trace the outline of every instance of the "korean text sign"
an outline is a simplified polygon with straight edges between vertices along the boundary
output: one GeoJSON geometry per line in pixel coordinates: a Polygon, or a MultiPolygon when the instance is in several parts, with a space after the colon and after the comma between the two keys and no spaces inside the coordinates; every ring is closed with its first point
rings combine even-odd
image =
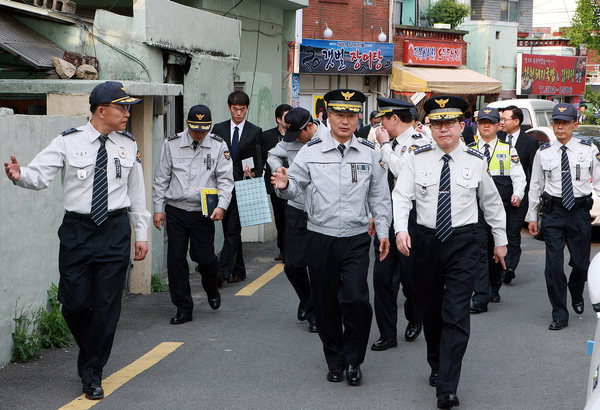
{"type": "Polygon", "coordinates": [[[443,66],[457,67],[462,64],[462,44],[453,44],[442,42],[415,40],[404,40],[404,47],[403,61],[405,65],[443,66]]]}
{"type": "Polygon", "coordinates": [[[586,57],[575,57],[550,55],[518,54],[517,59],[517,80],[516,89],[518,95],[583,95],[585,92],[586,74],[586,57]]]}

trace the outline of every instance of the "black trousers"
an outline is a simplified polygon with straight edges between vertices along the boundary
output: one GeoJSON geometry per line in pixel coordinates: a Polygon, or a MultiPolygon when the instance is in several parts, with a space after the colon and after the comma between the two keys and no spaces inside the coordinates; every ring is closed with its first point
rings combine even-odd
{"type": "Polygon", "coordinates": [[[112,347],[115,332],[121,310],[121,304],[127,268],[130,262],[130,247],[131,230],[128,217],[126,213],[109,219],[98,227],[90,218],[81,218],[65,215],[63,222],[58,231],[60,241],[59,262],[60,281],[58,297],[63,306],[63,315],[80,349],[78,360],[78,372],[84,383],[100,383],[102,379],[102,370],[108,360],[112,347]]]}
{"type": "Polygon", "coordinates": [[[413,239],[415,279],[423,316],[424,332],[427,344],[427,359],[432,371],[438,373],[437,384],[437,393],[450,392],[456,393],[460,377],[462,360],[468,343],[470,332],[470,301],[476,275],[478,252],[477,232],[474,228],[459,232],[455,230],[452,235],[446,242],[442,243],[436,238],[434,230],[419,230],[413,239]]]}
{"type": "Polygon", "coordinates": [[[325,357],[330,370],[343,369],[348,365],[358,366],[363,362],[367,347],[372,317],[372,310],[369,300],[369,293],[367,279],[369,259],[370,236],[366,233],[350,237],[333,237],[309,231],[308,235],[307,252],[308,264],[312,293],[314,297],[316,318],[319,335],[322,341],[325,357]]]}
{"type": "Polygon", "coordinates": [[[495,245],[490,226],[486,223],[480,217],[480,221],[478,222],[476,227],[479,243],[477,275],[474,286],[473,301],[486,305],[490,302],[492,295],[498,295],[502,285],[501,274],[502,268],[500,263],[496,263],[493,258],[495,245]]]}
{"type": "Polygon", "coordinates": [[[543,231],[546,248],[545,275],[548,294],[552,308],[552,320],[566,320],[570,317],[567,308],[567,286],[570,292],[572,300],[577,301],[582,300],[590,258],[591,230],[591,223],[589,211],[583,208],[574,209],[570,211],[555,203],[550,211],[545,211],[543,219],[543,231]],[[564,247],[566,243],[570,256],[569,265],[572,269],[568,282],[563,268],[564,264],[564,247]]]}
{"type": "Polygon", "coordinates": [[[228,280],[232,276],[236,276],[246,277],[246,270],[242,250],[241,227],[235,192],[234,189],[231,201],[222,223],[224,238],[224,242],[219,256],[218,273],[228,280]]]}
{"type": "Polygon", "coordinates": [[[269,194],[273,210],[274,220],[277,233],[277,246],[281,253],[285,255],[286,233],[286,222],[285,213],[287,206],[287,201],[280,198],[273,192],[269,194]]]}
{"type": "Polygon", "coordinates": [[[507,248],[507,255],[505,259],[505,262],[507,269],[516,270],[519,264],[521,253],[521,232],[526,215],[527,214],[528,204],[527,195],[518,207],[514,207],[509,204],[505,204],[504,208],[506,213],[506,230],[508,243],[507,248]]]}
{"type": "Polygon", "coordinates": [[[166,228],[168,236],[168,245],[167,264],[169,283],[169,289],[172,302],[176,307],[178,313],[186,314],[193,312],[193,303],[189,279],[190,272],[187,260],[188,244],[192,261],[198,264],[198,269],[201,274],[203,287],[209,296],[215,295],[217,288],[217,280],[218,260],[214,252],[214,222],[207,217],[203,216],[201,211],[191,212],[168,205],[164,208],[166,212],[166,228]]]}
{"type": "MultiPolygon", "coordinates": [[[[376,322],[382,339],[397,339],[397,322],[398,312],[397,301],[400,284],[402,285],[402,291],[405,298],[404,307],[404,314],[407,322],[421,322],[421,316],[413,273],[413,255],[406,257],[399,252],[395,244],[395,233],[392,226],[389,231],[390,245],[390,250],[388,255],[383,261],[379,261],[379,240],[377,235],[374,240],[374,247],[375,259],[373,273],[374,307],[376,322]]],[[[415,222],[409,218],[409,231],[412,235],[415,222]]]]}
{"type": "Polygon", "coordinates": [[[284,270],[288,279],[292,285],[299,298],[301,304],[306,312],[308,322],[315,321],[314,302],[311,296],[310,283],[307,266],[306,256],[307,238],[308,233],[307,228],[307,214],[303,211],[286,204],[285,214],[286,226],[286,241],[287,245],[285,249],[285,265],[284,270]]]}

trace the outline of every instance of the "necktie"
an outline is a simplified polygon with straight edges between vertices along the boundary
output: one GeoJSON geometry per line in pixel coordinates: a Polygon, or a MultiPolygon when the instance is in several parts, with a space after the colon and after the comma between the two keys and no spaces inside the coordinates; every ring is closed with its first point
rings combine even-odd
{"type": "Polygon", "coordinates": [[[512,141],[513,139],[513,135],[511,134],[510,135],[509,133],[508,138],[509,145],[512,149],[513,145],[512,141]]]}
{"type": "Polygon", "coordinates": [[[485,145],[484,143],[484,154],[487,160],[488,166],[491,160],[491,155],[489,150],[490,146],[487,142],[485,145]]]}
{"type": "Polygon", "coordinates": [[[572,181],[567,153],[567,147],[563,145],[561,148],[562,149],[561,160],[562,191],[562,202],[564,207],[568,210],[572,208],[575,202],[572,181]]]}
{"type": "Polygon", "coordinates": [[[108,217],[108,184],[106,168],[107,168],[107,154],[105,144],[107,139],[107,135],[101,135],[97,138],[100,142],[100,146],[97,153],[94,175],[91,209],[91,218],[97,225],[101,225],[108,217]]]}
{"type": "Polygon", "coordinates": [[[234,132],[232,140],[231,152],[232,156],[235,156],[237,149],[239,141],[239,129],[236,125],[234,128],[234,132]]]}
{"type": "Polygon", "coordinates": [[[192,147],[194,151],[196,151],[198,147],[199,143],[199,141],[194,140],[192,143],[192,147]]]}
{"type": "MultiPolygon", "coordinates": [[[[390,193],[392,192],[395,186],[395,177],[393,173],[389,168],[389,163],[388,166],[388,182],[390,193]]],[[[395,137],[391,143],[392,151],[394,151],[396,146],[398,145],[398,143],[395,137]]]]}
{"type": "Polygon", "coordinates": [[[347,147],[343,144],[339,144],[337,148],[341,154],[342,157],[344,157],[344,152],[346,148],[347,147]]]}
{"type": "Polygon", "coordinates": [[[450,174],[450,170],[448,162],[451,158],[450,156],[446,154],[442,158],[444,162],[441,172],[440,178],[436,224],[436,236],[441,242],[445,242],[450,237],[452,233],[451,206],[451,195],[450,174]]]}

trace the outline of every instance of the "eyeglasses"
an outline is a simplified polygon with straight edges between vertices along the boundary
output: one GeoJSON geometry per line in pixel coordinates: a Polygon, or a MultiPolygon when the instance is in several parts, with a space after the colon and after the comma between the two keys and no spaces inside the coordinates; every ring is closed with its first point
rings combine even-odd
{"type": "Polygon", "coordinates": [[[452,128],[454,125],[458,123],[458,120],[447,120],[449,121],[432,122],[430,123],[430,127],[434,129],[439,130],[443,128],[443,127],[448,128],[452,128]]]}
{"type": "Polygon", "coordinates": [[[509,118],[502,118],[501,117],[500,122],[513,121],[517,119],[509,118]]]}
{"type": "Polygon", "coordinates": [[[119,110],[123,112],[129,112],[131,107],[131,105],[116,104],[116,105],[101,104],[101,106],[105,107],[112,108],[119,110]]]}

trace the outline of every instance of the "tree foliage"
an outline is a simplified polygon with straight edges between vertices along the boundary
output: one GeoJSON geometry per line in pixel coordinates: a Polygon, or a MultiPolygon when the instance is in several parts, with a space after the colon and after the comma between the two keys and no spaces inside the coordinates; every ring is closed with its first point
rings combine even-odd
{"type": "Polygon", "coordinates": [[[472,10],[468,5],[456,3],[454,0],[440,0],[431,5],[427,11],[426,16],[428,19],[434,23],[441,23],[450,24],[453,29],[462,23],[466,17],[472,15],[472,10]]]}
{"type": "Polygon", "coordinates": [[[600,8],[594,0],[578,0],[576,10],[571,23],[571,27],[564,34],[570,39],[570,43],[576,46],[583,45],[600,52],[600,8]]]}

